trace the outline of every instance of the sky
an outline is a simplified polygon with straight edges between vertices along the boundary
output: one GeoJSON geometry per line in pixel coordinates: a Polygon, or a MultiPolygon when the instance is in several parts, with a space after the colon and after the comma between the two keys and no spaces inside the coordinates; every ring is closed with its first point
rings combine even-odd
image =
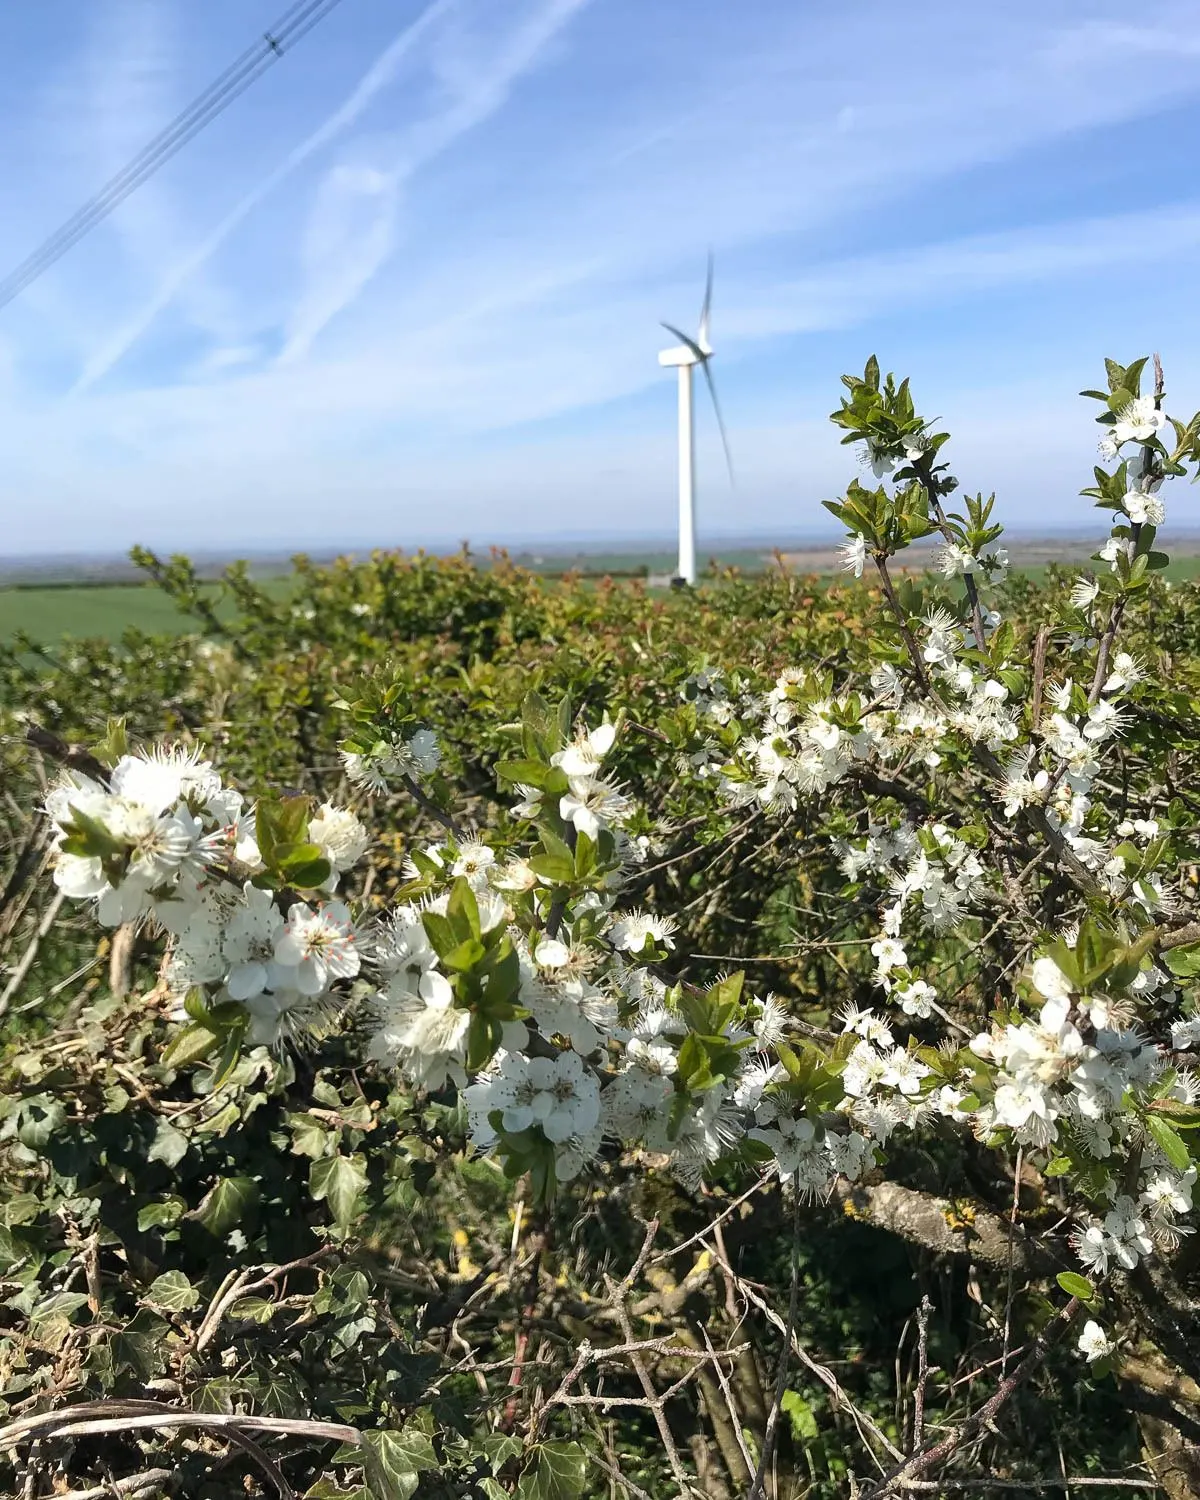
{"type": "MultiPolygon", "coordinates": [[[[1007,0],[999,7],[945,0],[828,5],[792,0],[346,0],[98,228],[0,314],[0,553],[119,552],[134,544],[211,551],[664,539],[675,519],[675,373],[658,368],[664,321],[695,328],[709,250],[714,255],[713,362],[737,475],[726,475],[712,415],[697,392],[699,539],[826,536],[834,524],[821,508],[858,470],[826,417],[840,398],[839,375],[877,354],[884,368],[911,376],[919,408],[954,435],[945,455],[969,492],[995,490],[1003,520],[1025,532],[1087,527],[1095,409],[1075,393],[1103,381],[1103,358],[1162,352],[1170,410],[1187,417],[1200,401],[1200,196],[1193,165],[1200,128],[1200,11],[1193,0],[1007,0]]],[[[277,19],[286,0],[43,0],[0,7],[0,276],[16,266],[277,19]]],[[[1200,492],[1187,490],[1171,510],[1179,526],[1200,526],[1200,492]]]]}

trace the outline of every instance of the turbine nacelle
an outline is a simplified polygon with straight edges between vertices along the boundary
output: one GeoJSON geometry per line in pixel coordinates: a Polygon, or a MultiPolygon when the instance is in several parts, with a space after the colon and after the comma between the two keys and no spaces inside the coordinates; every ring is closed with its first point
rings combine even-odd
{"type": "Polygon", "coordinates": [[[694,365],[703,361],[706,356],[697,352],[696,347],[689,345],[680,345],[661,351],[658,356],[659,365],[665,367],[682,367],[694,365]]]}
{"type": "Polygon", "coordinates": [[[665,323],[661,325],[676,338],[680,340],[680,344],[659,354],[659,362],[662,367],[679,367],[706,363],[714,352],[707,338],[707,304],[699,333],[695,341],[672,325],[665,323]]]}

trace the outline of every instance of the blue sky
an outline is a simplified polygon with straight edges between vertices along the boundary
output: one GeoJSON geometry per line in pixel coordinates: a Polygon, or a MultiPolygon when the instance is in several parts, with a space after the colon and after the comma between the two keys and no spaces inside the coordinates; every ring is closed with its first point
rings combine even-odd
{"type": "MultiPolygon", "coordinates": [[[[956,435],[949,454],[968,489],[996,489],[1009,524],[1027,528],[1084,526],[1096,428],[1075,392],[1102,379],[1101,359],[1161,350],[1178,412],[1200,405],[1200,199],[1193,159],[1200,128],[1200,14],[1193,0],[1009,0],[1001,7],[947,0],[829,6],[769,0],[344,0],[337,10],[107,221],[0,314],[0,552],[124,549],[132,543],[201,549],[663,537],[674,527],[674,394],[658,321],[694,322],[710,245],[718,265],[712,341],[739,482],[731,491],[707,412],[699,414],[699,535],[792,537],[827,529],[819,501],[841,491],[855,466],[825,418],[839,396],[838,376],[875,352],[956,435]]],[[[0,8],[5,107],[0,118],[0,274],[5,274],[192,99],[284,9],[283,0],[47,0],[0,8]]]]}

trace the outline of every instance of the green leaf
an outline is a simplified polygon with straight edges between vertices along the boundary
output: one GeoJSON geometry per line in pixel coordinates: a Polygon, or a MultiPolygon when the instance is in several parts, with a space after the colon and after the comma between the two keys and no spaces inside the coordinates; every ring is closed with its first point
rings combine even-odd
{"type": "Polygon", "coordinates": [[[90,747],[93,753],[100,762],[111,769],[119,760],[128,753],[128,743],[126,729],[126,721],[124,717],[108,717],[105,736],[90,747]]]}
{"type": "Polygon", "coordinates": [[[280,1303],[261,1297],[247,1297],[239,1300],[230,1307],[227,1315],[231,1320],[261,1324],[267,1323],[279,1309],[280,1303]]]}
{"type": "Polygon", "coordinates": [[[1159,1115],[1149,1114],[1145,1121],[1146,1127],[1153,1140],[1166,1157],[1171,1166],[1180,1172],[1186,1172],[1191,1164],[1190,1155],[1186,1144],[1171,1125],[1159,1115]]]}
{"type": "Polygon", "coordinates": [[[314,1161],[310,1170],[309,1185],[312,1198],[317,1201],[327,1201],[336,1225],[344,1229],[358,1216],[360,1201],[367,1185],[368,1180],[362,1157],[358,1155],[345,1156],[340,1154],[314,1161]]]}
{"type": "Polygon", "coordinates": [[[1072,1169],[1072,1163],[1069,1157],[1059,1156],[1050,1160],[1043,1169],[1043,1175],[1053,1177],[1065,1175],[1072,1169]]]}
{"type": "Polygon", "coordinates": [[[716,1005],[736,1005],[740,1000],[744,983],[745,976],[743,971],[737,971],[727,976],[709,989],[708,998],[716,1005]]]}
{"type": "Polygon", "coordinates": [[[277,868],[279,858],[291,849],[306,844],[307,829],[310,801],[305,797],[296,797],[282,800],[269,798],[258,799],[255,818],[256,839],[264,864],[269,868],[277,868]]]}
{"type": "Polygon", "coordinates": [[[188,1141],[185,1135],[165,1120],[160,1120],[157,1126],[154,1138],[147,1153],[147,1160],[152,1161],[159,1161],[169,1168],[174,1168],[182,1160],[188,1149],[188,1141]]]}
{"type": "Polygon", "coordinates": [[[332,866],[315,845],[305,844],[291,847],[279,858],[277,867],[289,885],[301,890],[315,889],[323,885],[330,877],[332,866]]]}
{"type": "Polygon", "coordinates": [[[695,1087],[705,1082],[711,1081],[708,1053],[700,1037],[694,1033],[689,1033],[679,1048],[677,1066],[678,1075],[686,1086],[695,1087]]]}
{"type": "Polygon", "coordinates": [[[205,1382],[197,1387],[192,1395],[191,1406],[196,1411],[215,1414],[232,1415],[235,1405],[235,1399],[243,1394],[244,1386],[242,1382],[229,1377],[221,1376],[205,1382]]]}
{"type": "Polygon", "coordinates": [[[149,1203],[140,1208],[137,1215],[137,1227],[140,1233],[152,1228],[174,1225],[181,1218],[186,1210],[186,1203],[181,1197],[173,1196],[160,1201],[149,1203]]]}
{"type": "Polygon", "coordinates": [[[403,1431],[383,1431],[369,1432],[362,1434],[362,1450],[364,1474],[374,1500],[409,1500],[418,1487],[420,1474],[439,1465],[430,1436],[410,1428],[403,1431]]]}
{"type": "Polygon", "coordinates": [[[532,1461],[521,1475],[516,1492],[518,1500],[580,1500],[586,1480],[587,1462],[586,1452],[578,1443],[562,1441],[544,1443],[539,1446],[532,1461]]]}
{"type": "Polygon", "coordinates": [[[64,1292],[52,1293],[36,1304],[30,1315],[30,1325],[33,1330],[59,1319],[69,1320],[73,1314],[87,1303],[88,1295],[84,1292],[64,1292]]]}
{"type": "Polygon", "coordinates": [[[549,774],[550,768],[542,762],[530,759],[516,759],[499,762],[496,767],[497,774],[501,779],[515,783],[521,783],[539,788],[544,787],[549,774]]]}
{"type": "Polygon", "coordinates": [[[258,1186],[250,1177],[236,1176],[220,1181],[210,1190],[192,1216],[214,1237],[220,1238],[242,1222],[257,1205],[260,1195],[258,1186]]]}
{"type": "Polygon", "coordinates": [[[446,969],[460,973],[468,972],[484,958],[486,951],[482,943],[476,938],[469,938],[441,956],[441,962],[446,969]]]}
{"type": "Polygon", "coordinates": [[[447,916],[453,927],[460,943],[466,942],[472,939],[479,940],[481,936],[481,925],[477,899],[474,891],[466,878],[461,876],[454,881],[447,907],[447,916]]]}
{"type": "Polygon", "coordinates": [[[194,1307],[200,1302],[200,1294],[181,1270],[172,1270],[159,1275],[146,1291],[146,1300],[153,1305],[172,1311],[182,1312],[194,1307]]]}
{"type": "Polygon", "coordinates": [[[315,1160],[326,1155],[331,1139],[331,1133],[308,1113],[290,1113],[285,1116],[285,1121],[291,1133],[291,1151],[296,1154],[303,1155],[315,1160]]]}
{"type": "Polygon", "coordinates": [[[521,980],[519,957],[506,933],[498,945],[490,951],[482,971],[488,975],[484,996],[484,1001],[488,1009],[493,1011],[512,1002],[519,992],[521,980]]]}
{"type": "Polygon", "coordinates": [[[1094,1295],[1095,1291],[1093,1284],[1086,1278],[1074,1272],[1062,1272],[1057,1275],[1056,1280],[1061,1289],[1070,1296],[1085,1302],[1089,1301],[1094,1295]]]}
{"type": "Polygon", "coordinates": [[[223,1036],[220,1055],[213,1065],[211,1091],[214,1095],[228,1080],[235,1069],[240,1058],[242,1042],[249,1024],[249,1013],[243,1011],[238,1023],[229,1027],[223,1036]]]}
{"type": "Polygon", "coordinates": [[[62,1102],[47,1095],[39,1095],[22,1101],[18,1116],[17,1138],[22,1145],[34,1149],[45,1147],[59,1132],[66,1119],[66,1111],[62,1102]]]}
{"type": "Polygon", "coordinates": [[[162,1054],[161,1062],[164,1067],[178,1069],[208,1057],[218,1047],[218,1038],[210,1028],[198,1022],[192,1022],[175,1035],[162,1054]]]}
{"type": "Polygon", "coordinates": [[[1151,1113],[1164,1115],[1169,1119],[1176,1130],[1200,1128],[1200,1107],[1175,1099],[1163,1098],[1151,1101],[1148,1107],[1151,1113]]]}
{"type": "Polygon", "coordinates": [[[522,744],[526,758],[548,762],[551,755],[560,747],[565,737],[562,731],[556,714],[535,689],[526,695],[522,704],[522,744]]]}
{"type": "Polygon", "coordinates": [[[537,853],[529,858],[528,863],[531,869],[546,880],[555,884],[568,884],[575,878],[575,865],[574,858],[555,854],[537,853]]]}
{"type": "Polygon", "coordinates": [[[1200,944],[1193,943],[1170,949],[1163,957],[1168,969],[1179,978],[1190,978],[1200,975],[1200,944]]]}
{"type": "Polygon", "coordinates": [[[468,1071],[473,1072],[480,1070],[490,1060],[499,1044],[501,1036],[501,1025],[495,1018],[476,1010],[471,1016],[468,1030],[467,1065],[468,1071]]]}

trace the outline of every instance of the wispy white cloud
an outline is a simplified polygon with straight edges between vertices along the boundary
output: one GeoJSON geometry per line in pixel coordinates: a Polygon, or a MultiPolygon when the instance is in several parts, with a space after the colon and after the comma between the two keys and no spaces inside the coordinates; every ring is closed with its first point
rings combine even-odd
{"type": "Polygon", "coordinates": [[[354,124],[374,100],[391,82],[437,20],[452,7],[456,0],[434,0],[413,23],[403,29],[369,68],[343,103],[282,160],[279,166],[233,207],[207,236],[164,277],[154,295],[87,362],[74,387],[75,394],[83,391],[112,369],[198,271],[204,266],[251,212],[294,173],[307,160],[354,124]]]}
{"type": "Polygon", "coordinates": [[[1126,267],[1151,267],[1200,250],[1200,203],[1188,202],[1147,211],[1037,225],[1020,230],[973,236],[814,266],[802,277],[743,291],[725,317],[725,330],[735,341],[854,326],[883,311],[918,304],[946,307],[982,290],[1060,281],[1074,274],[1126,267]]]}
{"type": "Polygon", "coordinates": [[[306,354],[316,336],[337,313],[353,301],[394,249],[399,187],[395,176],[369,167],[334,167],[320,183],[306,230],[301,253],[307,285],[289,319],[286,342],[280,356],[280,364],[292,363],[306,354]]]}
{"type": "Polygon", "coordinates": [[[401,185],[503,106],[514,83],[535,64],[547,46],[588,0],[548,0],[490,48],[486,61],[468,58],[459,45],[434,46],[434,70],[448,102],[409,129],[398,157],[387,172],[338,166],[332,169],[318,188],[306,235],[305,256],[307,283],[291,319],[281,362],[289,363],[304,355],[322,329],[357,298],[394,249],[396,209],[401,185]],[[365,225],[354,222],[357,211],[367,206],[369,216],[365,225]]]}

